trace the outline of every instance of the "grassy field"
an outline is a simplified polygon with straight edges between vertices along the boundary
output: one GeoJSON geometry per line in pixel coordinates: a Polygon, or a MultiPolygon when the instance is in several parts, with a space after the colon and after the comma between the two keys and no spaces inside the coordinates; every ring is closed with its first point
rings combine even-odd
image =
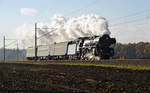
{"type": "MultiPolygon", "coordinates": [[[[135,65],[131,64],[125,64],[124,66],[125,61],[123,64],[123,62],[119,64],[116,62],[116,64],[114,64],[115,62],[112,64],[108,63],[107,65],[107,63],[103,64],[103,63],[96,64],[93,62],[89,63],[91,64],[84,62],[62,62],[64,61],[60,62],[32,62],[28,61],[24,62],[17,61],[19,62],[5,62],[1,61],[0,63],[9,63],[14,64],[12,63],[18,64],[16,63],[21,64],[27,64],[42,65],[55,64],[59,65],[63,65],[78,66],[93,66],[104,67],[108,67],[121,69],[125,69],[138,70],[150,70],[150,64],[149,66],[150,62],[150,61],[149,59],[149,64],[143,65],[139,64],[138,66],[137,62],[135,65]]],[[[132,61],[131,59],[130,61],[132,61]]]]}
{"type": "Polygon", "coordinates": [[[61,63],[53,62],[49,63],[45,62],[27,62],[23,63],[17,62],[9,63],[11,62],[0,62],[0,91],[3,91],[3,93],[7,92],[7,90],[11,91],[20,91],[24,93],[28,90],[28,93],[38,93],[42,92],[46,93],[55,92],[75,92],[96,93],[150,93],[150,67],[148,66],[144,66],[124,65],[96,64],[82,63],[84,64],[78,63],[67,63],[63,62],[61,63]]]}

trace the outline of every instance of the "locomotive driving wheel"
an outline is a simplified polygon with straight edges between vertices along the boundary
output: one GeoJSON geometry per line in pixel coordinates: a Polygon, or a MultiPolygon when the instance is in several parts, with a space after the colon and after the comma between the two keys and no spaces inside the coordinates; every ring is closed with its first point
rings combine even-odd
{"type": "Polygon", "coordinates": [[[85,54],[89,53],[91,51],[87,48],[85,49],[83,49],[81,57],[82,60],[85,60],[85,54]]]}

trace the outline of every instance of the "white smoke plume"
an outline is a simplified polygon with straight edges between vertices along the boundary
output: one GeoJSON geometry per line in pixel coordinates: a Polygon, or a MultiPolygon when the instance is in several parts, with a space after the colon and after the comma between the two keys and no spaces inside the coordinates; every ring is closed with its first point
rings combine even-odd
{"type": "Polygon", "coordinates": [[[53,43],[54,42],[61,42],[65,41],[72,40],[76,39],[80,37],[91,36],[96,35],[100,36],[104,34],[110,34],[110,32],[108,28],[108,24],[105,18],[102,17],[97,15],[83,15],[79,17],[73,18],[70,19],[62,15],[55,15],[52,19],[51,24],[47,26],[46,30],[45,31],[42,27],[41,31],[39,31],[39,34],[43,35],[41,34],[49,33],[44,37],[48,39],[53,43]]]}
{"type": "MultiPolygon", "coordinates": [[[[66,17],[62,15],[56,15],[51,19],[51,23],[50,24],[44,23],[38,23],[38,28],[41,28],[39,29],[38,30],[38,38],[39,36],[38,44],[45,42],[48,44],[56,42],[62,42],[67,41],[74,40],[80,37],[91,36],[96,35],[101,36],[105,34],[110,34],[110,32],[108,28],[108,24],[106,19],[102,17],[97,15],[92,14],[90,15],[83,15],[79,17],[69,18],[66,17]]],[[[31,30],[31,25],[29,26],[30,30],[28,29],[27,28],[25,24],[22,29],[20,28],[16,30],[21,31],[22,38],[26,38],[26,39],[30,38],[34,39],[34,25],[31,30]]]]}

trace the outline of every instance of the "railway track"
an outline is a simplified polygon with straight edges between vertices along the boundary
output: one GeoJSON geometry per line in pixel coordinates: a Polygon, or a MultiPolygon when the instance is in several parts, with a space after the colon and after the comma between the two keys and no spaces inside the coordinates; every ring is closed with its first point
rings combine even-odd
{"type": "Polygon", "coordinates": [[[36,61],[38,62],[32,61],[15,61],[18,63],[31,63],[29,62],[36,63],[51,64],[51,63],[55,64],[56,63],[64,63],[79,64],[99,64],[114,65],[126,65],[141,66],[149,66],[150,68],[150,59],[132,59],[118,60],[110,59],[112,60],[107,60],[93,61],[78,60],[56,60],[42,61],[36,61]]]}

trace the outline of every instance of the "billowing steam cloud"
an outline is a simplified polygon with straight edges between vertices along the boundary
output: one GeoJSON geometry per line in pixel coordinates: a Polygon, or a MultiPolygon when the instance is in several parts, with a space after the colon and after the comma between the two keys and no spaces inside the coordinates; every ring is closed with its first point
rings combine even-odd
{"type": "Polygon", "coordinates": [[[96,35],[100,36],[104,34],[110,34],[110,31],[108,29],[108,25],[106,20],[104,20],[106,19],[97,15],[83,15],[79,17],[75,18],[69,19],[62,15],[55,15],[52,19],[52,20],[51,24],[47,26],[43,26],[41,29],[40,31],[39,29],[39,34],[42,35],[46,33],[48,33],[49,34],[45,35],[45,38],[50,40],[52,43],[55,42],[59,42],[71,40],[77,39],[78,37],[82,37],[96,35]]]}
{"type": "MultiPolygon", "coordinates": [[[[38,28],[41,28],[39,29],[38,30],[38,37],[40,37],[41,38],[37,41],[40,42],[37,44],[40,44],[44,42],[48,43],[48,44],[56,42],[60,42],[73,40],[78,38],[79,37],[91,36],[96,35],[100,36],[104,34],[110,34],[110,32],[108,28],[108,24],[105,18],[104,18],[100,16],[91,14],[92,15],[83,15],[79,17],[72,18],[70,19],[62,15],[55,15],[52,19],[50,24],[45,24],[41,23],[39,24],[38,22],[38,28]]],[[[30,26],[28,27],[32,28],[30,31],[24,30],[28,28],[26,26],[25,24],[22,32],[21,32],[21,28],[19,28],[19,32],[26,34],[22,36],[26,39],[31,38],[35,39],[33,38],[35,37],[30,35],[35,33],[33,32],[35,29],[30,26]],[[28,32],[23,32],[26,31],[28,32]],[[31,33],[29,32],[31,31],[31,33]]],[[[29,41],[31,41],[30,39],[29,41]]]]}

